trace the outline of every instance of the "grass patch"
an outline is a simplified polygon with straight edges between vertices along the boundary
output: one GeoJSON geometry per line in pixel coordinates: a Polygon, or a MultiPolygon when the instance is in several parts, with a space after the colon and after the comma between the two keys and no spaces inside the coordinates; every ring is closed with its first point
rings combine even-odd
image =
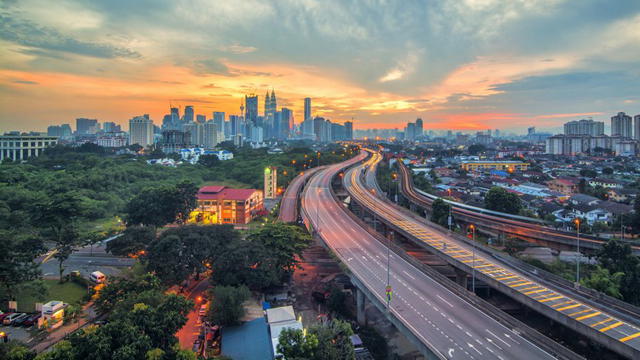
{"type": "Polygon", "coordinates": [[[37,292],[32,289],[26,289],[22,291],[16,296],[18,304],[18,311],[25,312],[35,312],[35,302],[47,302],[53,300],[59,300],[69,304],[80,304],[84,295],[88,291],[84,287],[71,281],[60,284],[57,280],[49,280],[47,279],[42,281],[44,289],[43,293],[37,292]]]}

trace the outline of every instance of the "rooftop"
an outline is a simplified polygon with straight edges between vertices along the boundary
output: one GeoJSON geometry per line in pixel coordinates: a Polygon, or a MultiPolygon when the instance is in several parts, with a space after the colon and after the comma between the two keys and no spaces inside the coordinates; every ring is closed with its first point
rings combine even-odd
{"type": "Polygon", "coordinates": [[[206,186],[201,188],[198,192],[197,197],[198,200],[236,200],[241,201],[249,199],[254,193],[261,190],[253,189],[234,189],[228,188],[224,186],[206,186]]]}

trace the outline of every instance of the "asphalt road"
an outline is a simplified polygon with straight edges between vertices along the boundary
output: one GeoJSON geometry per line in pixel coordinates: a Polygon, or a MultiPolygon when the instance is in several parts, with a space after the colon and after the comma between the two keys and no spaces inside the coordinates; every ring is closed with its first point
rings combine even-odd
{"type": "MultiPolygon", "coordinates": [[[[106,246],[98,244],[92,246],[79,247],[64,263],[65,270],[63,274],[67,274],[72,271],[77,270],[81,272],[82,276],[88,277],[91,272],[96,271],[100,271],[109,276],[117,275],[123,268],[127,268],[131,266],[135,263],[135,259],[119,257],[117,257],[105,252],[106,246]]],[[[59,274],[58,271],[58,260],[52,257],[43,256],[35,261],[43,261],[40,265],[42,273],[45,278],[57,278],[59,274]]]]}
{"type": "Polygon", "coordinates": [[[279,214],[279,220],[288,223],[297,221],[298,215],[298,200],[299,194],[306,180],[320,169],[325,167],[316,167],[308,170],[295,177],[288,186],[281,200],[279,214]]]}
{"type": "Polygon", "coordinates": [[[198,297],[204,297],[205,292],[209,286],[209,282],[208,277],[202,280],[188,293],[187,298],[193,300],[195,304],[193,309],[187,316],[188,319],[186,324],[178,331],[176,335],[179,340],[180,348],[191,350],[194,343],[200,332],[201,323],[199,315],[199,310],[203,302],[197,300],[198,297]]]}
{"type": "MultiPolygon", "coordinates": [[[[440,229],[428,223],[424,219],[413,213],[377,196],[366,188],[359,177],[359,173],[368,168],[375,168],[375,163],[382,158],[377,152],[366,162],[353,168],[346,174],[344,184],[350,194],[357,198],[359,203],[371,210],[379,217],[385,219],[412,236],[425,242],[435,250],[443,253],[474,268],[476,272],[484,274],[534,300],[554,311],[580,322],[593,330],[604,334],[614,340],[619,341],[635,349],[640,349],[640,329],[633,324],[624,321],[607,311],[605,307],[599,308],[586,304],[573,298],[571,294],[564,291],[551,289],[532,278],[520,272],[495,258],[491,258],[473,251],[471,246],[447,234],[445,230],[440,229]]],[[[374,181],[372,171],[366,174],[368,182],[374,181]]]]}
{"type": "MultiPolygon", "coordinates": [[[[390,270],[390,284],[393,288],[393,299],[390,305],[390,311],[408,327],[413,333],[442,358],[453,359],[554,359],[551,355],[526,340],[497,322],[455,295],[404,260],[391,254],[389,258],[390,270]]],[[[303,197],[303,204],[309,215],[307,220],[311,221],[323,239],[359,279],[378,297],[379,301],[385,302],[385,288],[387,284],[387,248],[355,222],[343,213],[344,209],[333,198],[329,189],[331,176],[337,172],[341,164],[330,167],[311,179],[305,190],[303,197]]],[[[362,155],[349,161],[354,162],[362,159],[362,155]]]]}

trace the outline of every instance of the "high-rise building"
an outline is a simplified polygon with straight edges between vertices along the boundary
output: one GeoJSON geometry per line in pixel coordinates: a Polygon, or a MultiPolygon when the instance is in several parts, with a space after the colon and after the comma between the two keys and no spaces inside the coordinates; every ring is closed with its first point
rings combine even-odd
{"type": "Polygon", "coordinates": [[[129,145],[138,144],[144,147],[148,146],[153,144],[153,123],[148,114],[143,115],[145,116],[137,116],[129,120],[129,145]]]}
{"type": "Polygon", "coordinates": [[[315,117],[313,120],[313,132],[315,135],[315,140],[319,142],[327,141],[326,140],[325,119],[321,117],[315,117]]]}
{"type": "Polygon", "coordinates": [[[416,124],[411,122],[408,122],[405,131],[405,138],[406,140],[411,141],[415,140],[416,136],[416,124]]]}
{"type": "Polygon", "coordinates": [[[197,115],[196,116],[196,122],[200,123],[202,124],[206,122],[206,116],[204,115],[199,114],[197,115]]]}
{"type": "Polygon", "coordinates": [[[636,140],[640,140],[640,114],[634,116],[634,139],[636,140]]]}
{"type": "Polygon", "coordinates": [[[564,124],[564,135],[582,135],[599,136],[604,134],[604,122],[600,122],[594,121],[590,119],[584,119],[577,121],[571,121],[564,124]]]}
{"type": "Polygon", "coordinates": [[[500,136],[500,131],[499,129],[495,129],[494,134],[495,134],[495,138],[499,138],[500,136]]]}
{"type": "Polygon", "coordinates": [[[105,122],[103,125],[103,132],[108,133],[121,132],[121,126],[113,122],[105,122]]]}
{"type": "Polygon", "coordinates": [[[162,139],[160,143],[163,153],[178,153],[182,149],[192,144],[191,138],[190,137],[191,133],[183,131],[175,130],[166,130],[162,132],[162,139]]]}
{"type": "Polygon", "coordinates": [[[194,110],[192,105],[187,105],[185,107],[183,119],[182,119],[184,123],[190,123],[194,121],[194,110]]]}
{"type": "Polygon", "coordinates": [[[6,159],[10,159],[14,161],[28,160],[26,159],[39,156],[48,147],[56,145],[59,139],[55,136],[44,135],[43,133],[21,133],[16,131],[0,135],[0,162],[6,159]]]}
{"type": "Polygon", "coordinates": [[[303,121],[306,121],[307,119],[311,119],[311,98],[308,97],[304,99],[304,116],[303,121]]]}
{"type": "Polygon", "coordinates": [[[265,96],[264,113],[265,122],[266,121],[272,124],[275,118],[275,113],[277,110],[277,100],[274,89],[272,91],[270,96],[268,90],[265,96]]]}
{"type": "Polygon", "coordinates": [[[264,199],[273,199],[277,197],[277,168],[269,166],[265,168],[264,175],[264,199]]]}
{"type": "Polygon", "coordinates": [[[279,130],[280,138],[285,139],[289,138],[293,131],[294,119],[293,112],[289,109],[284,106],[281,110],[281,116],[279,130]]]}
{"type": "Polygon", "coordinates": [[[258,95],[245,95],[245,112],[244,116],[245,122],[250,123],[253,125],[256,125],[258,120],[258,95]]]}
{"type": "Polygon", "coordinates": [[[633,130],[632,124],[632,120],[631,116],[627,115],[623,112],[619,112],[619,113],[611,118],[611,136],[620,136],[624,138],[633,138],[632,128],[633,130]]]}
{"type": "Polygon", "coordinates": [[[353,122],[349,121],[348,121],[344,123],[345,131],[345,140],[353,140],[353,122]]]}
{"type": "Polygon", "coordinates": [[[213,112],[213,120],[215,123],[217,127],[219,141],[224,141],[226,135],[229,135],[227,131],[226,132],[225,119],[225,112],[213,112]]]}
{"type": "Polygon", "coordinates": [[[536,128],[534,127],[529,127],[527,130],[527,135],[530,136],[536,133],[536,128]]]}
{"type": "Polygon", "coordinates": [[[415,135],[417,138],[422,136],[423,134],[423,121],[421,118],[417,118],[416,122],[415,123],[415,135]]]}
{"type": "Polygon", "coordinates": [[[217,125],[214,120],[210,120],[203,125],[204,129],[204,136],[203,147],[210,149],[216,147],[219,142],[218,134],[219,134],[217,125]]]}
{"type": "Polygon", "coordinates": [[[76,118],[76,131],[78,135],[85,135],[94,134],[97,132],[98,128],[98,123],[97,119],[80,118],[76,118]]]}

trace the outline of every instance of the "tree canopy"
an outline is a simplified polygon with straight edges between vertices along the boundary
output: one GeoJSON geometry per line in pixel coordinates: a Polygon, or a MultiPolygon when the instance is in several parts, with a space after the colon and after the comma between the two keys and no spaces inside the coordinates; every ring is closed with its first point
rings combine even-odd
{"type": "Polygon", "coordinates": [[[515,194],[509,192],[503,188],[499,187],[492,187],[487,193],[484,198],[485,208],[491,210],[513,214],[518,214],[522,208],[521,201],[519,197],[515,194]]]}

